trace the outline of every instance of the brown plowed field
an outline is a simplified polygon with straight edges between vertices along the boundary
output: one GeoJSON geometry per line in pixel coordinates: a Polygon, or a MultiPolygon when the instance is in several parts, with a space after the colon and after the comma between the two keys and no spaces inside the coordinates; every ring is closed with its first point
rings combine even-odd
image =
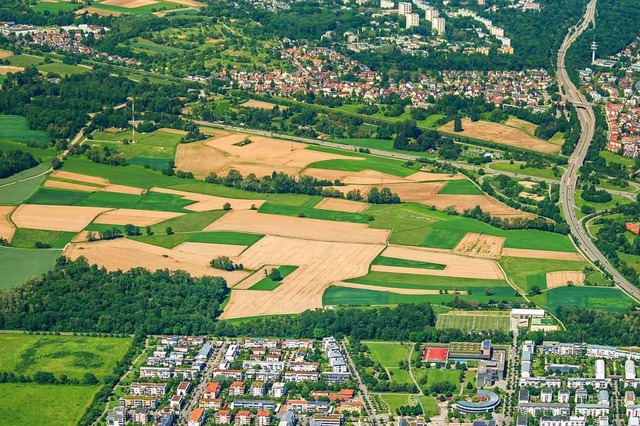
{"type": "Polygon", "coordinates": [[[464,255],[489,258],[500,258],[502,254],[502,250],[505,239],[504,237],[500,237],[468,232],[456,246],[453,251],[464,255]]]}
{"type": "Polygon", "coordinates": [[[15,231],[15,228],[9,219],[10,215],[14,208],[13,206],[0,206],[0,238],[3,238],[10,242],[12,238],[15,231]]]}
{"type": "Polygon", "coordinates": [[[554,272],[549,272],[546,274],[547,288],[550,289],[567,286],[570,284],[575,285],[583,285],[585,278],[585,274],[581,271],[558,271],[554,272]]]}
{"type": "Polygon", "coordinates": [[[319,209],[338,211],[344,212],[355,213],[361,213],[369,207],[369,204],[350,200],[343,199],[329,198],[325,198],[313,207],[319,209]]]}

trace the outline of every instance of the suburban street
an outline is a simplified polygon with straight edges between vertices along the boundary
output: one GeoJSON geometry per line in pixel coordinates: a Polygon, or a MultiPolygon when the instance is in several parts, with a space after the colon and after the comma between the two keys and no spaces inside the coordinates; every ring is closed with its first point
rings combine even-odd
{"type": "Polygon", "coordinates": [[[581,225],[576,215],[574,200],[579,168],[583,164],[586,154],[595,132],[595,117],[592,107],[571,81],[565,67],[566,52],[574,41],[587,29],[590,23],[595,24],[595,16],[596,0],[591,0],[587,7],[583,20],[580,24],[567,34],[558,52],[557,65],[557,76],[559,85],[565,99],[576,107],[578,116],[581,126],[581,136],[575,149],[569,160],[566,171],[561,178],[560,199],[564,216],[567,221],[579,247],[591,261],[599,261],[603,268],[612,275],[617,285],[635,299],[640,300],[640,290],[634,286],[627,280],[610,264],[606,258],[597,248],[585,230],[581,225]]]}

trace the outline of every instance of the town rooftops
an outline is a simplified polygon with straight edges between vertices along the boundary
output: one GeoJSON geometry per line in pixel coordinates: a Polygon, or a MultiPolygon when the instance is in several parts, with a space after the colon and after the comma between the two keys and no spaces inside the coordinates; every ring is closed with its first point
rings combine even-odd
{"type": "Polygon", "coordinates": [[[197,408],[191,412],[189,416],[189,420],[192,421],[198,422],[201,421],[202,418],[205,410],[202,408],[197,408]]]}

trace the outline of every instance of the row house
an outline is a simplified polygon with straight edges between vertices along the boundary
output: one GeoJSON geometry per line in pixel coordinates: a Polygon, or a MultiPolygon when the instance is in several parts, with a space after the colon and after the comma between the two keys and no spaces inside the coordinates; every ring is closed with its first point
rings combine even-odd
{"type": "Polygon", "coordinates": [[[151,395],[164,396],[167,391],[167,385],[164,383],[149,383],[133,382],[130,386],[130,394],[135,395],[151,395]]]}

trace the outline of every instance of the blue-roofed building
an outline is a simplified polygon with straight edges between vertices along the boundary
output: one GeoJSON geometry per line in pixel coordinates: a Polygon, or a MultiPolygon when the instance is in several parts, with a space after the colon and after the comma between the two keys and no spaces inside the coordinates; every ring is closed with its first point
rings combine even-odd
{"type": "Polygon", "coordinates": [[[208,358],[211,354],[213,350],[212,346],[210,344],[206,343],[199,349],[197,357],[203,357],[208,358]]]}

